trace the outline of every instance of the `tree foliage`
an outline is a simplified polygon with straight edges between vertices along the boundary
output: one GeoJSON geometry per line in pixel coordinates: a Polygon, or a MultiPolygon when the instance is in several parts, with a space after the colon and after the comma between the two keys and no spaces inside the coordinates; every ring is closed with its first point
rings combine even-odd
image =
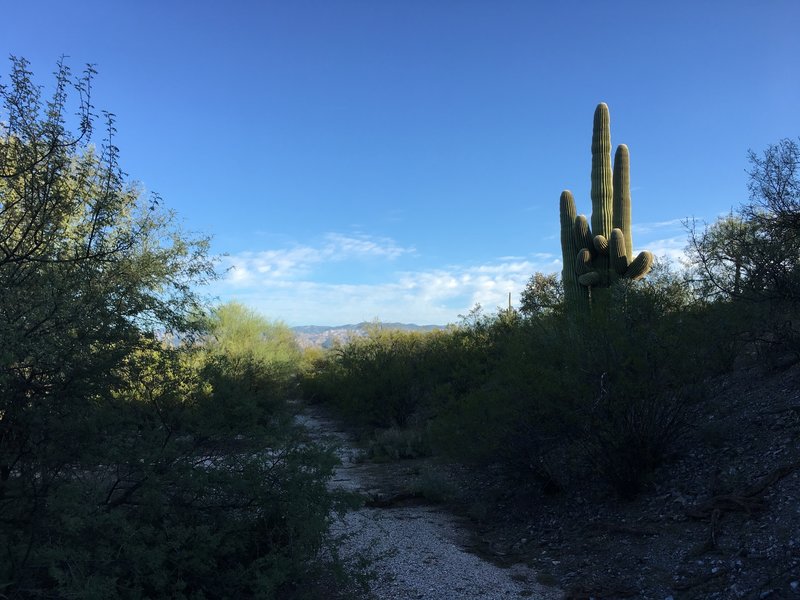
{"type": "Polygon", "coordinates": [[[12,59],[11,84],[0,87],[5,111],[0,139],[0,336],[5,341],[0,370],[0,390],[4,403],[2,425],[6,466],[25,450],[23,424],[31,410],[59,419],[74,412],[84,399],[107,388],[113,367],[138,341],[142,333],[169,330],[192,331],[191,320],[201,306],[192,286],[213,277],[213,262],[207,257],[208,240],[186,236],[174,224],[173,216],[143,201],[138,187],[125,183],[117,162],[117,150],[112,144],[113,121],[109,115],[107,139],[99,151],[90,145],[93,119],[89,94],[92,70],[75,80],[66,65],[59,63],[53,97],[44,103],[23,59],[12,59]],[[67,99],[70,86],[79,92],[79,125],[76,134],[67,130],[67,99]]]}
{"type": "Polygon", "coordinates": [[[207,346],[214,351],[233,357],[248,358],[269,366],[278,374],[285,376],[295,371],[302,354],[291,329],[282,321],[272,321],[260,315],[255,311],[237,302],[229,302],[218,307],[212,311],[209,325],[210,335],[207,346]]]}
{"type": "Polygon", "coordinates": [[[537,272],[530,278],[521,294],[520,301],[520,313],[529,316],[542,316],[563,310],[564,292],[563,283],[558,275],[553,273],[547,275],[537,272]]]}
{"type": "Polygon", "coordinates": [[[761,156],[751,151],[749,157],[751,167],[748,171],[750,198],[737,212],[720,219],[700,232],[692,224],[690,228],[689,253],[695,264],[701,291],[710,297],[797,302],[800,297],[800,166],[800,148],[794,140],[784,139],[766,149],[761,156]]]}
{"type": "Polygon", "coordinates": [[[281,597],[302,588],[325,537],[336,499],[325,488],[334,463],[333,454],[305,441],[276,397],[275,373],[285,374],[292,358],[273,350],[285,343],[285,331],[275,324],[280,344],[263,343],[234,324],[250,318],[241,307],[227,307],[211,318],[216,343],[204,348],[192,343],[208,323],[197,287],[214,276],[214,261],[208,256],[208,239],[184,233],[156,197],[145,198],[137,185],[127,182],[118,162],[113,115],[105,114],[106,136],[98,149],[91,142],[96,118],[91,101],[92,68],[75,78],[63,61],[58,64],[53,95],[45,101],[24,59],[12,58],[10,77],[0,87],[3,109],[0,119],[0,509],[0,594],[15,597],[131,598],[136,597],[281,597]]]}

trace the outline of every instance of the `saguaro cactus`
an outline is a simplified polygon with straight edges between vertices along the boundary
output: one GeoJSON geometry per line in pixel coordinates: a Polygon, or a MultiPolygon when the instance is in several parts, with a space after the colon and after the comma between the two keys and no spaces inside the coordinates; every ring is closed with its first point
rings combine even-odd
{"type": "Polygon", "coordinates": [[[621,277],[635,280],[645,276],[651,268],[653,257],[649,251],[642,251],[634,260],[632,247],[630,178],[629,173],[630,163],[627,145],[620,145],[616,151],[612,170],[611,160],[610,121],[607,104],[601,103],[595,109],[592,142],[591,196],[592,202],[591,229],[585,216],[577,215],[573,195],[567,190],[561,193],[560,204],[561,236],[563,263],[562,277],[567,305],[589,308],[593,293],[598,289],[606,288],[621,277]]]}

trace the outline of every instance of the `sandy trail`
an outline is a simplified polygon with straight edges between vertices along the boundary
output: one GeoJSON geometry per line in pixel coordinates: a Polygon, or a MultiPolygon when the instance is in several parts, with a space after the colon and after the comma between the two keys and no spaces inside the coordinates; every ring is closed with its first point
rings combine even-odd
{"type": "MultiPolygon", "coordinates": [[[[459,519],[434,505],[401,505],[382,508],[363,508],[349,513],[336,526],[334,534],[346,534],[340,551],[344,557],[368,550],[375,559],[372,568],[378,575],[371,588],[376,600],[398,600],[417,599],[432,600],[529,598],[547,600],[562,598],[562,592],[538,584],[533,570],[522,564],[501,568],[467,551],[471,535],[459,519]]],[[[349,436],[334,422],[312,408],[303,411],[297,418],[317,439],[333,441],[340,447],[341,465],[337,470],[332,481],[333,486],[374,496],[399,491],[397,473],[387,476],[388,466],[357,462],[358,451],[349,436]]]]}

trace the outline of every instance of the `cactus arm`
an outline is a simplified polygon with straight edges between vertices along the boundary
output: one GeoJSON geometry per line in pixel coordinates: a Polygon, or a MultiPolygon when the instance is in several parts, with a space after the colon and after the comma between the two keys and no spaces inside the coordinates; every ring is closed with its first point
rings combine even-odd
{"type": "Polygon", "coordinates": [[[618,228],[613,228],[609,244],[609,251],[611,266],[615,274],[622,277],[626,272],[629,266],[629,261],[626,252],[626,241],[624,233],[618,228]]]}
{"type": "Polygon", "coordinates": [[[578,281],[581,285],[586,287],[588,290],[588,288],[597,284],[600,282],[600,275],[596,271],[592,271],[582,275],[578,277],[578,281]]]}
{"type": "Polygon", "coordinates": [[[596,252],[593,242],[587,218],[583,215],[579,215],[575,218],[574,227],[574,233],[576,240],[578,249],[585,248],[591,252],[593,256],[596,252]]]}
{"type": "Polygon", "coordinates": [[[630,161],[629,150],[625,144],[621,144],[617,148],[614,159],[613,170],[613,227],[621,230],[625,237],[625,252],[628,257],[633,257],[632,245],[631,214],[630,171],[630,161]]]}
{"type": "Polygon", "coordinates": [[[583,247],[578,253],[575,260],[574,269],[578,276],[583,275],[592,271],[591,254],[589,250],[583,247]]]}
{"type": "Polygon", "coordinates": [[[593,245],[598,255],[604,256],[608,255],[609,247],[609,242],[604,236],[600,235],[596,235],[593,239],[593,245]]]}
{"type": "Polygon", "coordinates": [[[576,218],[576,210],[573,196],[570,191],[566,190],[561,193],[560,200],[560,211],[562,258],[563,263],[562,278],[565,296],[565,303],[574,305],[583,291],[577,280],[577,275],[574,270],[574,259],[579,249],[573,229],[573,224],[576,218]]]}
{"type": "Polygon", "coordinates": [[[642,251],[630,264],[623,277],[629,278],[633,280],[637,280],[643,277],[650,271],[654,258],[652,254],[648,251],[642,251]]]}
{"type": "Polygon", "coordinates": [[[579,284],[587,288],[600,282],[601,278],[599,273],[592,269],[592,255],[588,249],[584,248],[579,251],[575,261],[574,270],[577,275],[577,280],[579,284]]]}

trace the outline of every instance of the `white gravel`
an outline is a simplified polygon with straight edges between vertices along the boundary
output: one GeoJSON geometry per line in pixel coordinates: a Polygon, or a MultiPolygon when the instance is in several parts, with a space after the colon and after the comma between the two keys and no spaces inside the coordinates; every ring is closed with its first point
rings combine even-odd
{"type": "MultiPolygon", "coordinates": [[[[533,598],[547,600],[560,598],[564,595],[558,590],[537,584],[534,570],[522,564],[502,569],[463,548],[470,536],[453,515],[431,506],[400,506],[387,508],[363,508],[349,513],[336,527],[335,534],[342,536],[341,555],[346,557],[365,552],[374,559],[371,568],[377,576],[371,587],[375,600],[398,600],[419,599],[432,600],[533,598]]],[[[353,461],[357,452],[345,433],[338,431],[333,422],[315,413],[307,412],[298,419],[317,436],[334,436],[342,447],[342,465],[338,469],[331,485],[362,492],[374,491],[376,484],[369,471],[353,461]]]]}

